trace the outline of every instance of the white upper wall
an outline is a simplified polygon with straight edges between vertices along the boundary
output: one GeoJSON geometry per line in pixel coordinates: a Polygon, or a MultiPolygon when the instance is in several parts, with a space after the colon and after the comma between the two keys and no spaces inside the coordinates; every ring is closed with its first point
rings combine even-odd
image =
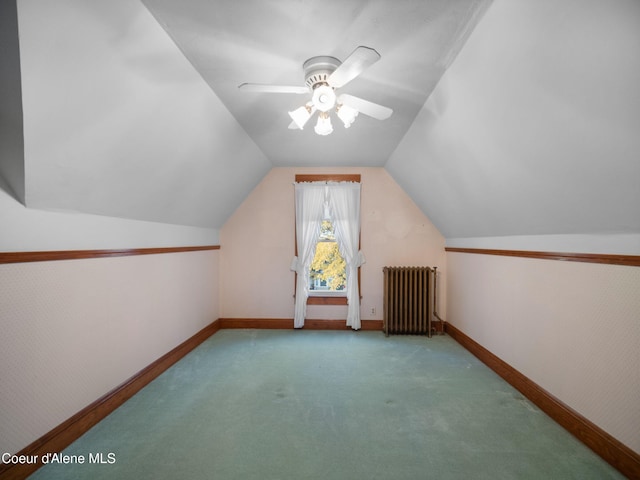
{"type": "Polygon", "coordinates": [[[271,164],[207,85],[140,1],[118,0],[106,2],[19,0],[18,5],[25,144],[26,206],[34,208],[78,212],[211,229],[218,229],[270,168],[271,164]]]}
{"type": "Polygon", "coordinates": [[[7,188],[0,177],[0,252],[46,251],[53,250],[75,250],[153,248],[183,246],[217,245],[219,241],[219,230],[159,223],[70,212],[53,212],[27,208],[6,192],[7,188]]]}
{"type": "Polygon", "coordinates": [[[640,2],[629,0],[602,1],[496,0],[481,20],[457,58],[423,108],[409,132],[385,166],[447,238],[586,234],[608,235],[631,234],[631,249],[640,253],[640,49],[640,2]]]}

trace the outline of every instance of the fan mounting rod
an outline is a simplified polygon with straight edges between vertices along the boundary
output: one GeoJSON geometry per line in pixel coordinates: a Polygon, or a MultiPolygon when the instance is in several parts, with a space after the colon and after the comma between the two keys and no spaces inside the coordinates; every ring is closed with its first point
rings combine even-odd
{"type": "Polygon", "coordinates": [[[328,78],[342,63],[337,58],[329,56],[316,56],[304,61],[303,68],[305,76],[305,83],[310,90],[312,91],[320,85],[328,85],[328,78]]]}

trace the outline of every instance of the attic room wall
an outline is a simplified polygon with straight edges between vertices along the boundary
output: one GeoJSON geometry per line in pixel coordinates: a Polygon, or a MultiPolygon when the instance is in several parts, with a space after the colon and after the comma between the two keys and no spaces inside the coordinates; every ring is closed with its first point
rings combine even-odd
{"type": "Polygon", "coordinates": [[[635,267],[506,257],[447,252],[448,306],[446,320],[557,398],[636,452],[640,453],[640,377],[638,373],[640,358],[640,267],[635,267]]]}
{"type": "Polygon", "coordinates": [[[640,20],[640,3],[632,0],[598,1],[572,1],[498,0],[494,1],[418,115],[415,122],[385,167],[445,236],[449,246],[640,254],[640,134],[640,20]]]}
{"type": "MultiPolygon", "coordinates": [[[[640,135],[640,94],[640,3],[631,1],[597,2],[495,0],[422,110],[386,167],[446,237],[447,246],[474,248],[640,255],[640,135]]],[[[449,252],[447,258],[447,321],[627,446],[640,453],[640,406],[640,380],[636,367],[640,361],[640,268],[614,265],[588,264],[449,252]]]]}
{"type": "MultiPolygon", "coordinates": [[[[219,317],[218,302],[219,250],[197,252],[28,263],[0,264],[0,317],[2,324],[0,339],[0,416],[0,452],[17,452],[169,351],[219,317]]],[[[26,208],[0,187],[0,252],[139,248],[214,245],[218,243],[218,231],[89,215],[41,211],[26,208]]]]}
{"type": "MultiPolygon", "coordinates": [[[[0,264],[0,316],[2,327],[0,338],[0,451],[15,453],[43,435],[193,335],[219,317],[218,300],[218,274],[219,250],[77,260],[0,264]]],[[[20,178],[4,167],[22,164],[22,127],[17,106],[21,103],[18,59],[5,71],[7,56],[1,55],[3,74],[10,74],[11,87],[0,95],[9,95],[9,101],[0,101],[3,140],[0,144],[0,163],[5,181],[0,181],[0,253],[61,250],[128,249],[214,245],[218,243],[218,230],[63,211],[49,211],[26,208],[17,198],[15,184],[20,178]],[[5,119],[11,120],[11,130],[5,130],[5,119]]],[[[97,148],[83,129],[87,124],[84,118],[99,118],[99,114],[79,101],[86,113],[79,130],[69,134],[58,115],[55,126],[64,132],[59,138],[74,138],[65,154],[73,151],[72,146],[85,145],[89,149],[79,157],[86,167],[99,157],[105,159],[106,172],[120,171],[113,168],[114,151],[97,148]]],[[[70,99],[75,91],[70,87],[64,94],[31,90],[34,105],[45,110],[27,109],[30,124],[39,123],[48,134],[52,122],[45,105],[70,99]]],[[[124,158],[141,160],[135,150],[157,145],[158,131],[135,136],[135,148],[127,149],[115,129],[94,130],[97,137],[102,132],[113,136],[124,158]]],[[[83,193],[80,204],[95,200],[96,191],[75,176],[81,169],[70,168],[62,183],[64,189],[75,189],[83,193]]],[[[49,144],[35,129],[25,128],[31,153],[41,151],[43,164],[55,164],[49,144]]],[[[38,15],[40,7],[33,2],[21,2],[19,6],[34,14],[30,18],[36,24],[43,22],[59,32],[61,28],[55,15],[38,15]]],[[[48,61],[67,87],[69,74],[57,64],[55,55],[44,55],[45,64],[35,64],[46,71],[48,61]]],[[[77,78],[95,72],[80,62],[75,62],[77,78]]],[[[99,174],[94,177],[108,186],[122,184],[99,174]]],[[[47,85],[50,78],[36,73],[30,84],[41,81],[47,85]]],[[[65,15],[62,3],[52,8],[57,15],[65,15]]],[[[59,38],[52,34],[43,44],[50,46],[59,38]]],[[[122,195],[106,199],[109,204],[122,200],[122,195]]],[[[74,42],[80,47],[87,47],[87,42],[80,38],[74,42]]],[[[70,107],[68,103],[53,111],[59,112],[70,107]]],[[[96,89],[96,83],[79,81],[96,89]]],[[[112,121],[122,123],[123,118],[115,116],[112,121]]],[[[145,122],[135,122],[137,128],[146,126],[145,122]]],[[[53,178],[44,174],[45,184],[53,178]]],[[[23,29],[21,39],[29,41],[23,29]]],[[[127,95],[117,99],[126,103],[127,95]]],[[[4,9],[10,2],[1,2],[4,9]]]]}
{"type": "MultiPolygon", "coordinates": [[[[18,1],[21,57],[17,57],[17,31],[11,29],[10,56],[0,56],[9,89],[1,91],[0,115],[12,122],[7,142],[0,142],[0,252],[129,249],[218,245],[218,226],[271,166],[142,5],[128,0],[101,3],[67,0],[54,4],[37,0],[18,1]],[[24,126],[29,208],[18,202],[14,179],[21,179],[3,167],[22,165],[20,105],[24,105],[24,126]]],[[[77,260],[0,264],[0,317],[3,329],[0,338],[0,451],[14,454],[220,317],[218,305],[219,250],[206,251],[77,260]]],[[[0,21],[16,20],[14,9],[5,17],[5,8],[16,4],[1,2],[0,21]]]]}
{"type": "MultiPolygon", "coordinates": [[[[8,264],[0,264],[0,317],[3,329],[0,338],[0,424],[0,452],[17,452],[218,318],[218,272],[219,250],[124,257],[8,264]]],[[[0,252],[166,247],[217,244],[218,231],[88,215],[29,210],[0,188],[0,252]]]]}
{"type": "Polygon", "coordinates": [[[25,447],[147,366],[218,318],[218,272],[219,250],[152,255],[7,264],[0,264],[0,318],[3,324],[0,339],[0,424],[0,451],[14,453],[25,447]]]}
{"type": "MultiPolygon", "coordinates": [[[[10,264],[0,264],[0,318],[3,324],[0,339],[0,423],[0,452],[17,452],[218,318],[218,270],[219,250],[143,256],[10,264]]],[[[148,222],[85,214],[28,209],[11,195],[5,182],[0,182],[0,252],[114,249],[213,245],[218,244],[218,230],[148,222]]],[[[9,154],[4,148],[0,153],[3,162],[9,154]]]]}
{"type": "MultiPolygon", "coordinates": [[[[361,268],[361,316],[363,320],[382,319],[382,268],[386,265],[426,265],[439,267],[440,278],[439,304],[443,313],[445,308],[444,238],[391,177],[382,168],[274,168],[252,192],[220,230],[221,252],[220,289],[222,318],[293,318],[294,274],[289,269],[294,252],[294,235],[295,213],[293,184],[296,174],[323,173],[361,173],[361,248],[367,260],[361,268]]],[[[346,319],[346,306],[312,306],[307,309],[307,318],[328,319],[346,319]]]]}

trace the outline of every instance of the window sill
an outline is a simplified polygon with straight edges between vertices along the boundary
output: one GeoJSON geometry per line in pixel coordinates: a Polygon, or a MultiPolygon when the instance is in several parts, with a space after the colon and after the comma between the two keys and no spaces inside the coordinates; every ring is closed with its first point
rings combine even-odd
{"type": "Polygon", "coordinates": [[[307,299],[307,305],[347,305],[347,300],[346,296],[322,296],[310,295],[307,299]]]}

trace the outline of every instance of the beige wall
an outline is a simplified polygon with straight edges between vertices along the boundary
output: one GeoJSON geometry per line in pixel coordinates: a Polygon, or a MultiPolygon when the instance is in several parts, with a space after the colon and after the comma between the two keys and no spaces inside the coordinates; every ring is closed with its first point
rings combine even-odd
{"type": "MultiPolygon", "coordinates": [[[[361,319],[382,319],[382,268],[386,265],[426,265],[440,267],[442,274],[439,279],[442,289],[439,302],[444,313],[445,263],[444,238],[392,178],[383,168],[274,168],[253,191],[220,230],[221,250],[221,316],[228,318],[293,318],[294,273],[288,270],[294,253],[294,195],[293,184],[296,174],[319,173],[360,173],[362,177],[361,210],[361,248],[367,260],[361,271],[361,319]]],[[[307,318],[334,319],[346,319],[346,307],[308,306],[307,318]]]]}
{"type": "Polygon", "coordinates": [[[0,315],[2,330],[0,337],[0,452],[17,452],[169,351],[219,317],[218,304],[218,273],[219,251],[192,252],[83,260],[57,261],[0,265],[0,315]]]}
{"type": "Polygon", "coordinates": [[[448,312],[446,320],[579,413],[634,450],[640,452],[640,377],[638,370],[640,359],[640,268],[632,267],[506,257],[448,252],[447,257],[447,292],[448,312]]]}

